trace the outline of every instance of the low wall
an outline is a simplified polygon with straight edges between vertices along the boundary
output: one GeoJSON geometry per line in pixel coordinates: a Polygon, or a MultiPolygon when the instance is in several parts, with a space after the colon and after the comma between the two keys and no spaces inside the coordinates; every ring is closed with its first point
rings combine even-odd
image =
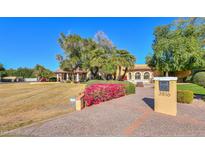
{"type": "Polygon", "coordinates": [[[27,82],[37,82],[38,81],[37,78],[24,78],[24,81],[27,82]]]}

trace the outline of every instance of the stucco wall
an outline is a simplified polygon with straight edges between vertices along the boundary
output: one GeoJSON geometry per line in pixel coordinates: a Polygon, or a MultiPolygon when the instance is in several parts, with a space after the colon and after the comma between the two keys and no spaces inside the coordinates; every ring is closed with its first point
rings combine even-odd
{"type": "Polygon", "coordinates": [[[132,71],[132,72],[127,72],[126,77],[127,75],[127,80],[133,82],[137,83],[135,82],[141,82],[148,83],[152,82],[153,78],[153,72],[151,71],[132,71]],[[150,76],[149,79],[144,79],[144,75],[146,72],[149,73],[150,76]],[[140,79],[136,79],[135,76],[136,73],[140,73],[141,74],[141,78],[140,79]],[[131,73],[131,80],[130,77],[130,73],[131,73]]]}

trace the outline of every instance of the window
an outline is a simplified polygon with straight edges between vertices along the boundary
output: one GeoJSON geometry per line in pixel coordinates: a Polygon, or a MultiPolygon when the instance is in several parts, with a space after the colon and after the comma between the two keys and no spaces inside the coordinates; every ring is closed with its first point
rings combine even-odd
{"type": "Polygon", "coordinates": [[[131,73],[129,73],[129,74],[129,78],[131,81],[132,77],[131,73]]]}
{"type": "Polygon", "coordinates": [[[137,72],[136,74],[135,72],[135,78],[136,80],[140,80],[141,78],[141,73],[137,72]]]}
{"type": "Polygon", "coordinates": [[[144,75],[144,79],[149,80],[150,78],[150,73],[149,72],[145,72],[144,75]]]}

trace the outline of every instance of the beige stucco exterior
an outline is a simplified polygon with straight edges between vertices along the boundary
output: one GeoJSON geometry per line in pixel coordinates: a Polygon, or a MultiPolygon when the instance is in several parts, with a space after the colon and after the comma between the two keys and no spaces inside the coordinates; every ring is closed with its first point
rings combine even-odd
{"type": "Polygon", "coordinates": [[[152,70],[148,65],[144,64],[136,64],[134,67],[134,68],[128,70],[126,74],[127,78],[127,80],[133,83],[142,82],[146,84],[147,83],[151,83],[153,80],[154,74],[152,70]]]}
{"type": "Polygon", "coordinates": [[[164,91],[160,91],[159,88],[159,84],[160,80],[155,80],[154,83],[154,104],[155,102],[154,109],[157,113],[158,112],[170,115],[176,116],[177,112],[177,93],[176,84],[176,80],[169,80],[169,90],[168,92],[164,91]]]}

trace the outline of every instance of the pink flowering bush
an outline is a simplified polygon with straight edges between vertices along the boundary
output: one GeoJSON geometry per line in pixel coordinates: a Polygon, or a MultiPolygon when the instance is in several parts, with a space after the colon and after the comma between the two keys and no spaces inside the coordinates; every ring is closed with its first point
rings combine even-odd
{"type": "Polygon", "coordinates": [[[93,84],[91,85],[85,89],[84,96],[84,100],[87,106],[89,106],[93,104],[98,104],[102,102],[107,101],[112,99],[121,97],[125,95],[126,94],[125,91],[124,85],[120,84],[93,84]]]}

